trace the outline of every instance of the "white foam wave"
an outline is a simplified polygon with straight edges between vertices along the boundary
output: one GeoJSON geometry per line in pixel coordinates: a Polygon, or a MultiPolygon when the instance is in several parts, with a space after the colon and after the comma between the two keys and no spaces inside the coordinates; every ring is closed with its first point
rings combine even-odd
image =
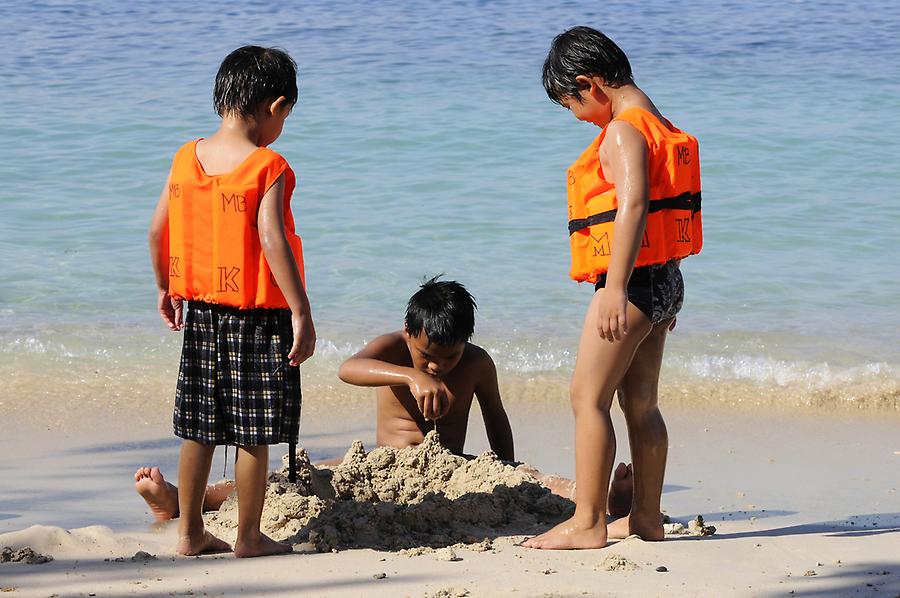
{"type": "MultiPolygon", "coordinates": [[[[872,362],[854,365],[836,365],[823,361],[781,359],[749,352],[714,354],[688,354],[675,352],[664,359],[664,378],[684,377],[714,380],[750,382],[781,387],[802,386],[814,391],[861,381],[900,381],[900,365],[883,362],[872,362]]],[[[66,330],[48,330],[0,337],[0,353],[22,359],[61,360],[84,359],[115,363],[120,359],[155,362],[159,359],[169,363],[180,350],[180,338],[175,335],[163,335],[138,329],[118,329],[87,333],[84,329],[66,330]]],[[[575,362],[575,348],[550,340],[534,340],[529,342],[486,342],[483,347],[491,354],[502,375],[570,374],[575,362]]],[[[367,340],[353,341],[319,338],[312,366],[328,369],[357,352],[367,340]]]]}
{"type": "Polygon", "coordinates": [[[896,376],[900,374],[896,367],[881,362],[864,364],[850,367],[840,367],[832,366],[827,363],[808,363],[775,359],[763,356],[739,355],[726,356],[718,355],[678,356],[667,361],[667,370],[680,370],[695,377],[731,380],[744,380],[780,386],[803,384],[811,388],[823,388],[839,384],[845,384],[864,378],[896,376]]]}
{"type": "Polygon", "coordinates": [[[484,347],[492,357],[499,368],[519,373],[528,373],[549,372],[571,368],[574,364],[574,354],[568,349],[558,349],[547,343],[538,343],[534,348],[528,348],[508,343],[494,345],[488,345],[484,347]]]}
{"type": "Polygon", "coordinates": [[[57,343],[32,337],[24,337],[11,339],[2,345],[2,352],[7,353],[22,353],[42,355],[55,355],[68,358],[74,357],[76,355],[71,351],[62,343],[57,343]]]}
{"type": "Polygon", "coordinates": [[[363,345],[346,342],[337,343],[329,340],[317,339],[315,353],[316,357],[323,357],[344,360],[359,351],[363,345]]]}

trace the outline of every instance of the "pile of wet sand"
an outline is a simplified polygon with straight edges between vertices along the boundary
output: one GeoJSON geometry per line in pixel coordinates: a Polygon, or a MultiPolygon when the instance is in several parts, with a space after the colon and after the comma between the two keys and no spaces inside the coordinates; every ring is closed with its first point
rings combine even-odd
{"type": "MultiPolygon", "coordinates": [[[[540,532],[570,515],[574,506],[572,502],[553,494],[529,474],[501,461],[490,451],[472,460],[456,456],[441,446],[436,432],[430,432],[419,446],[400,449],[381,447],[367,453],[359,441],[354,442],[341,463],[333,468],[313,467],[304,451],[298,451],[298,480],[296,484],[288,483],[287,466],[270,475],[262,521],[263,531],[274,538],[294,543],[311,542],[320,551],[365,547],[386,550],[397,550],[418,547],[442,547],[460,543],[470,544],[501,535],[531,534],[540,532]]],[[[230,536],[237,525],[237,497],[232,496],[207,520],[211,531],[230,536]]]]}

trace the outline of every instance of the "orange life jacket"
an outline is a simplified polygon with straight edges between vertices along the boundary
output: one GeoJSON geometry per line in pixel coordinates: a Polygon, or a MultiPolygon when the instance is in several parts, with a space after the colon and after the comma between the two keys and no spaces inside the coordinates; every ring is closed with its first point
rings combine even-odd
{"type": "Polygon", "coordinates": [[[169,181],[169,292],[172,297],[243,308],[287,308],[287,303],[262,252],[257,224],[258,209],[263,196],[283,173],[285,186],[284,209],[285,232],[302,278],[305,272],[300,238],[296,234],[289,201],[295,186],[295,175],[285,159],[271,149],[259,147],[230,173],[208,176],[196,156],[196,140],[181,147],[174,157],[169,181]]]}
{"type": "MultiPolygon", "coordinates": [[[[659,119],[647,110],[635,107],[623,111],[615,119],[628,122],[645,137],[648,147],[649,205],[646,225],[635,267],[664,263],[673,259],[680,259],[699,252],[702,245],[700,170],[697,139],[659,119]]],[[[599,158],[599,150],[606,133],[606,128],[568,170],[568,221],[572,259],[570,275],[574,280],[596,282],[598,274],[608,271],[618,204],[615,186],[604,179],[599,158]]]]}

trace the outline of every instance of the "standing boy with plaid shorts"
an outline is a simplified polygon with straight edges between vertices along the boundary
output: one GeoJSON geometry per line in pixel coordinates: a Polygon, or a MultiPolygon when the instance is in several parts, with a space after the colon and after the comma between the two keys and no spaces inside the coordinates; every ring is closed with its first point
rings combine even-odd
{"type": "Polygon", "coordinates": [[[283,51],[246,45],[226,56],[215,79],[214,105],[223,122],[217,132],[207,139],[192,141],[179,148],[154,214],[149,236],[151,253],[158,289],[158,310],[171,331],[185,330],[176,394],[174,421],[175,434],[182,439],[179,468],[179,554],[187,555],[230,550],[231,546],[204,530],[202,506],[215,445],[237,445],[235,472],[238,485],[239,520],[234,552],[240,558],[291,552],[291,545],[279,543],[262,534],[259,527],[266,485],[269,444],[297,442],[301,399],[299,365],[314,353],[315,331],[303,280],[302,251],[289,206],[296,176],[282,156],[266,147],[277,139],[298,96],[295,62],[283,51]],[[182,311],[182,300],[188,300],[186,313],[182,311]]]}

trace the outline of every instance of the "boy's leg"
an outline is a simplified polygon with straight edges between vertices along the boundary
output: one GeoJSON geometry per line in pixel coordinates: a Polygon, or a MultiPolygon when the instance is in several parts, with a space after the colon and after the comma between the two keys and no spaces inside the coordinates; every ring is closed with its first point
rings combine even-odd
{"type": "Polygon", "coordinates": [[[628,368],[637,348],[652,328],[647,317],[631,303],[627,303],[627,317],[629,332],[620,340],[611,343],[600,337],[597,327],[598,305],[603,289],[595,293],[585,318],[571,388],[571,397],[575,420],[575,446],[577,495],[575,515],[542,535],[522,542],[524,546],[543,549],[598,548],[607,544],[606,518],[607,494],[615,453],[615,436],[609,412],[614,392],[628,368]]]}
{"type": "Polygon", "coordinates": [[[178,491],[180,518],[179,523],[179,541],[176,549],[178,553],[189,556],[207,552],[218,552],[230,550],[229,545],[205,531],[202,516],[203,501],[215,446],[202,444],[189,440],[183,440],[180,454],[179,469],[179,486],[178,491]]]}
{"type": "Polygon", "coordinates": [[[261,532],[260,523],[266,491],[268,464],[268,445],[238,446],[235,469],[238,498],[238,531],[234,551],[236,557],[242,558],[286,553],[292,551],[292,545],[274,541],[261,532]]]}
{"type": "MultiPolygon", "coordinates": [[[[632,505],[633,483],[633,468],[623,462],[618,464],[612,475],[607,501],[607,513],[613,517],[624,517],[629,513],[632,505]]],[[[576,502],[576,481],[553,474],[545,474],[536,469],[523,464],[515,468],[534,477],[554,494],[576,502]]]]}
{"type": "Polygon", "coordinates": [[[631,534],[639,535],[645,540],[663,540],[664,534],[660,512],[660,502],[667,456],[668,438],[666,426],[658,407],[658,385],[665,340],[671,319],[656,325],[638,349],[618,390],[619,402],[625,416],[628,430],[634,471],[634,491],[631,513],[628,518],[610,526],[610,537],[624,537],[631,534]]]}

